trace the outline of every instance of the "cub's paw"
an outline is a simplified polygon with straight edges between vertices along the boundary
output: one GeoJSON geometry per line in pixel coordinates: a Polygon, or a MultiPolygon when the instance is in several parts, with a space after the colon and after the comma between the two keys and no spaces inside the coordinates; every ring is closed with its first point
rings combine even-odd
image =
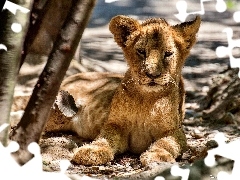
{"type": "Polygon", "coordinates": [[[172,155],[173,154],[171,154],[167,151],[164,149],[158,149],[158,151],[147,151],[143,153],[140,157],[140,160],[143,166],[148,166],[154,163],[167,162],[175,162],[175,160],[172,155]]]}
{"type": "Polygon", "coordinates": [[[82,147],[78,148],[74,155],[72,159],[72,161],[78,164],[87,165],[98,165],[105,164],[110,161],[114,159],[114,155],[111,149],[108,145],[98,145],[93,143],[88,145],[83,145],[82,147]]]}

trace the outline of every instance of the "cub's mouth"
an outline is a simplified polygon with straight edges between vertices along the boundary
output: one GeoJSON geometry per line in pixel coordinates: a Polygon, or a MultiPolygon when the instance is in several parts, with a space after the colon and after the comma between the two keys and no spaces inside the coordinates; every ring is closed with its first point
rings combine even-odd
{"type": "Polygon", "coordinates": [[[151,81],[146,85],[153,87],[151,86],[154,86],[159,85],[153,80],[151,81]]]}
{"type": "Polygon", "coordinates": [[[175,80],[176,79],[174,79],[169,75],[165,75],[163,76],[155,79],[145,78],[139,79],[138,82],[141,86],[142,84],[144,88],[153,89],[164,88],[166,89],[171,88],[175,86],[176,87],[178,87],[178,85],[175,80]]]}

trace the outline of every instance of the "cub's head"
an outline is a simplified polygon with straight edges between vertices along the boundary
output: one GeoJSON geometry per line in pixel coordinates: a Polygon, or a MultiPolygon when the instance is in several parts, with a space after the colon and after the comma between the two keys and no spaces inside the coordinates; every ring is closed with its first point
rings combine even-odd
{"type": "Polygon", "coordinates": [[[194,21],[187,22],[173,26],[169,25],[165,20],[160,18],[147,20],[141,24],[130,17],[120,15],[113,18],[110,22],[109,28],[114,37],[115,40],[122,49],[129,67],[129,72],[135,82],[142,87],[149,89],[147,90],[167,89],[167,87],[178,86],[181,76],[181,71],[185,61],[190,51],[196,40],[196,34],[198,31],[201,21],[199,16],[194,21]]]}

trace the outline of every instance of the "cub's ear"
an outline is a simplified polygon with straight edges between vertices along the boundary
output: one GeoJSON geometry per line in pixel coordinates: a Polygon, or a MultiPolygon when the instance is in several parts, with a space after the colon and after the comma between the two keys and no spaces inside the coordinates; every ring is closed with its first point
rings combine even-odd
{"type": "Polygon", "coordinates": [[[177,35],[183,38],[180,42],[187,50],[190,50],[193,45],[195,44],[196,40],[196,35],[199,29],[201,23],[201,19],[198,15],[193,21],[186,22],[173,26],[173,28],[177,33],[177,35]]]}
{"type": "Polygon", "coordinates": [[[112,18],[109,25],[109,29],[114,36],[114,38],[117,43],[120,47],[124,47],[126,46],[126,42],[130,34],[138,29],[140,25],[137,21],[129,17],[121,15],[119,15],[112,18]]]}

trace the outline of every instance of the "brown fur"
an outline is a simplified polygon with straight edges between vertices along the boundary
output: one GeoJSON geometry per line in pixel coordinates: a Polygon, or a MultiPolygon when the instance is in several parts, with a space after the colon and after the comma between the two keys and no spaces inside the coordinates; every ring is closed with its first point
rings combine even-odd
{"type": "Polygon", "coordinates": [[[184,111],[183,107],[185,95],[181,71],[185,61],[190,51],[196,40],[196,34],[198,31],[201,21],[199,17],[192,21],[173,26],[169,25],[164,19],[150,19],[141,24],[131,18],[124,16],[116,16],[111,21],[109,27],[117,43],[123,50],[129,68],[123,78],[116,74],[110,73],[95,73],[77,74],[66,79],[63,83],[61,89],[69,92],[74,98],[79,109],[78,113],[71,118],[61,117],[53,112],[46,127],[46,131],[57,130],[71,130],[76,132],[82,137],[87,139],[94,140],[91,144],[84,145],[77,150],[73,157],[73,161],[80,164],[89,165],[97,165],[106,163],[113,159],[115,154],[127,151],[141,154],[140,159],[143,165],[148,165],[154,162],[169,161],[174,161],[184,150],[186,146],[186,139],[181,124],[184,117],[184,111]]]}

